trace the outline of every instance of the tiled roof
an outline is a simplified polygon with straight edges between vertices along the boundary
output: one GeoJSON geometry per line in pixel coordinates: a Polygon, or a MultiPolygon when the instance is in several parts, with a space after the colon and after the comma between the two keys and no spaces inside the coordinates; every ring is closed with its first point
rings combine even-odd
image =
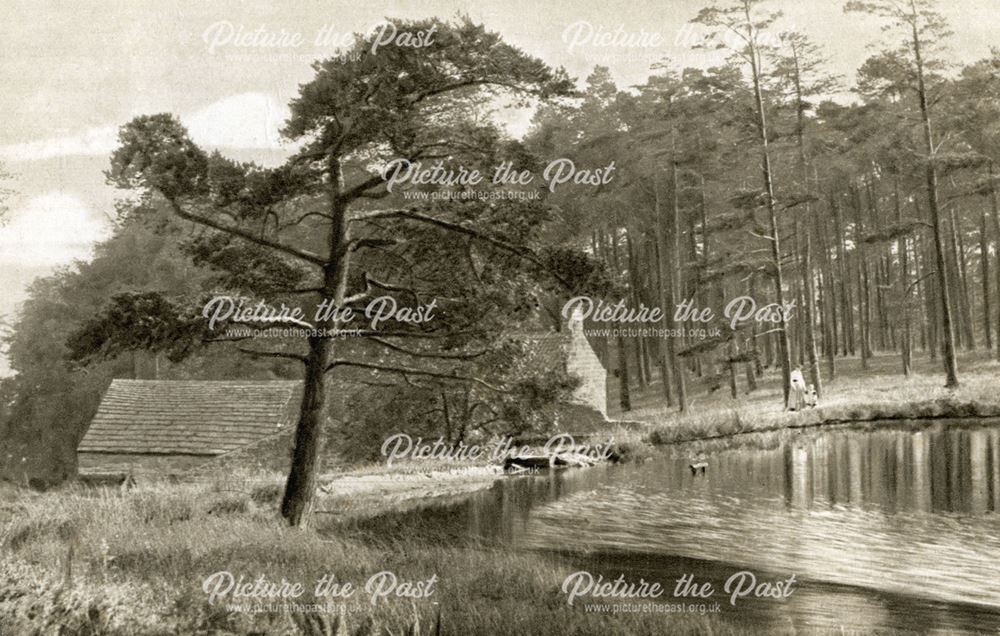
{"type": "Polygon", "coordinates": [[[235,450],[265,438],[291,426],[301,392],[301,381],[171,381],[114,379],[107,391],[91,424],[78,448],[80,452],[107,453],[217,455],[235,450]]]}

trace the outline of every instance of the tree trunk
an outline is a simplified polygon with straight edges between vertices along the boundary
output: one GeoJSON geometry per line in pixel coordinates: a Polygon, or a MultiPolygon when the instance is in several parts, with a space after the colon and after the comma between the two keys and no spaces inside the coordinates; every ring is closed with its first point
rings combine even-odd
{"type": "MultiPolygon", "coordinates": [[[[650,240],[644,237],[639,255],[641,266],[636,268],[642,270],[644,274],[640,291],[640,297],[648,306],[653,307],[657,306],[659,301],[655,294],[656,284],[656,274],[657,262],[655,258],[655,252],[650,240]]],[[[649,384],[654,382],[653,378],[652,365],[658,349],[659,338],[644,337],[642,340],[644,345],[643,350],[643,363],[645,375],[649,384]]]]}
{"type": "MultiPolygon", "coordinates": [[[[621,331],[626,325],[618,324],[614,327],[619,331],[616,337],[617,359],[619,386],[619,401],[622,411],[626,412],[631,410],[630,377],[626,340],[621,331]]],[[[617,228],[612,226],[607,237],[606,263],[613,272],[613,278],[619,280],[622,270],[619,256],[617,228]]],[[[603,243],[604,237],[602,232],[601,237],[603,243]]]]}
{"type": "MultiPolygon", "coordinates": [[[[889,323],[884,290],[890,285],[890,265],[887,255],[887,246],[878,246],[875,264],[876,269],[875,278],[876,282],[874,290],[878,329],[877,350],[885,350],[895,346],[893,338],[893,329],[889,323]]],[[[867,179],[867,189],[869,208],[875,234],[880,234],[882,229],[875,176],[870,173],[867,179]]]]}
{"type": "Polygon", "coordinates": [[[911,25],[918,84],[918,97],[922,118],[925,150],[927,154],[927,161],[925,169],[928,201],[933,232],[935,255],[941,312],[941,319],[944,350],[944,366],[947,388],[954,388],[958,386],[957,367],[948,283],[946,275],[941,216],[938,201],[938,178],[934,158],[935,152],[923,68],[920,40],[916,20],[911,25]]]}
{"type": "MultiPolygon", "coordinates": [[[[780,313],[778,329],[779,354],[782,373],[782,384],[784,408],[788,408],[790,389],[791,355],[787,321],[785,315],[783,280],[781,261],[780,236],[775,199],[766,114],[763,99],[759,53],[756,46],[751,46],[750,56],[756,113],[761,155],[761,173],[768,215],[770,235],[769,239],[774,270],[773,275],[775,298],[780,313]]],[[[752,30],[752,21],[750,15],[750,3],[744,1],[744,11],[748,30],[752,30]]]]}
{"type": "Polygon", "coordinates": [[[920,256],[922,263],[921,271],[925,272],[922,281],[921,287],[924,291],[925,309],[924,315],[927,319],[928,349],[931,360],[937,360],[941,348],[941,313],[940,298],[938,294],[939,285],[937,277],[937,270],[931,266],[935,259],[933,241],[922,237],[921,242],[922,252],[920,256]]]}
{"type": "MultiPolygon", "coordinates": [[[[822,384],[816,345],[815,330],[815,317],[816,313],[814,279],[813,281],[812,266],[811,230],[807,223],[805,234],[804,256],[803,258],[805,306],[805,332],[804,336],[806,353],[806,360],[808,367],[810,380],[819,398],[822,392],[822,384]]],[[[806,213],[811,216],[811,209],[807,206],[806,213]]]]}
{"type": "MultiPolygon", "coordinates": [[[[805,215],[805,230],[801,269],[801,285],[804,298],[804,321],[803,346],[808,367],[810,380],[818,398],[822,392],[819,364],[816,347],[815,326],[816,307],[815,302],[815,292],[812,266],[812,235],[815,222],[813,218],[811,202],[807,201],[804,205],[805,215]]],[[[805,108],[802,89],[798,50],[793,45],[794,65],[794,81],[796,92],[796,102],[797,122],[796,131],[798,155],[802,185],[809,194],[809,168],[805,145],[805,108]]],[[[798,236],[798,224],[796,224],[796,239],[798,236]]]]}
{"type": "MultiPolygon", "coordinates": [[[[897,240],[897,250],[900,260],[900,288],[899,301],[902,314],[903,330],[901,341],[901,354],[902,372],[904,376],[909,376],[911,371],[911,357],[912,353],[911,336],[911,326],[909,306],[909,283],[908,250],[906,236],[900,236],[897,240]]],[[[903,219],[900,198],[898,176],[894,176],[894,202],[897,224],[902,225],[903,219]]]]}
{"type": "MultiPolygon", "coordinates": [[[[668,298],[667,307],[670,315],[669,322],[671,328],[677,327],[676,322],[673,317],[678,299],[677,294],[682,288],[682,276],[680,260],[680,220],[679,191],[676,156],[672,156],[670,166],[670,212],[671,220],[670,237],[671,247],[670,254],[671,268],[667,271],[672,273],[668,287],[668,298]]],[[[671,336],[668,340],[668,348],[672,365],[672,370],[679,412],[687,411],[686,381],[683,361],[676,355],[676,339],[671,336]]]]}
{"type": "Polygon", "coordinates": [[[623,412],[631,411],[630,380],[625,339],[620,333],[621,325],[618,325],[619,333],[617,337],[617,353],[619,388],[619,400],[620,406],[623,412]]]}
{"type": "MultiPolygon", "coordinates": [[[[750,344],[752,356],[752,364],[754,381],[751,385],[751,390],[756,389],[756,383],[755,379],[762,376],[763,370],[761,360],[760,347],[758,343],[757,322],[753,321],[751,325],[750,344]]],[[[748,295],[752,298],[756,299],[756,275],[751,273],[748,283],[748,295]]]]}
{"type": "Polygon", "coordinates": [[[855,228],[854,237],[858,259],[858,275],[859,299],[860,345],[862,366],[863,370],[868,368],[868,361],[871,356],[871,304],[870,281],[866,250],[863,238],[863,214],[860,190],[852,185],[854,197],[855,221],[855,228]]]}
{"type": "Polygon", "coordinates": [[[727,366],[728,370],[728,378],[731,396],[732,399],[737,399],[738,395],[738,391],[736,367],[737,363],[732,359],[737,355],[736,338],[735,332],[732,339],[727,344],[726,348],[728,360],[727,366]]]}
{"type": "Polygon", "coordinates": [[[992,329],[990,288],[989,243],[987,225],[987,216],[985,207],[981,207],[979,232],[980,272],[982,284],[982,290],[983,330],[987,349],[992,349],[993,345],[992,338],[992,329]]]}
{"type": "MultiPolygon", "coordinates": [[[[991,160],[988,165],[988,173],[991,210],[995,236],[997,241],[996,246],[998,255],[1000,255],[1000,204],[996,190],[995,176],[993,163],[991,160]]],[[[1000,260],[999,258],[994,269],[996,273],[996,297],[999,306],[1000,304],[1000,260]]],[[[997,339],[996,358],[1000,361],[1000,311],[998,311],[996,329],[997,327],[997,339]]]]}
{"type": "Polygon", "coordinates": [[[820,313],[823,318],[824,350],[827,361],[828,380],[835,380],[836,366],[835,358],[838,344],[837,294],[832,271],[829,244],[827,237],[827,225],[824,218],[818,216],[815,221],[818,229],[818,237],[820,242],[822,291],[821,295],[824,311],[820,313]]]}
{"type": "MultiPolygon", "coordinates": [[[[625,233],[628,263],[629,282],[631,301],[637,310],[641,302],[641,286],[639,277],[635,251],[631,235],[631,231],[626,228],[625,233]]],[[[647,385],[647,377],[645,373],[644,359],[645,355],[644,338],[639,336],[634,339],[634,350],[636,362],[636,371],[638,383],[640,390],[645,389],[647,385]]]]}
{"type": "Polygon", "coordinates": [[[321,455],[323,443],[323,428],[325,404],[325,379],[332,341],[326,338],[310,337],[308,341],[309,349],[306,365],[300,414],[296,429],[291,469],[287,480],[280,513],[292,527],[303,527],[307,525],[312,511],[318,474],[321,469],[321,455]]]}
{"type": "Polygon", "coordinates": [[[855,348],[854,323],[853,318],[852,297],[846,259],[846,249],[844,244],[845,236],[843,217],[841,207],[833,194],[830,194],[830,202],[834,215],[838,269],[840,286],[842,334],[843,334],[842,351],[843,356],[853,355],[855,348]]]}
{"type": "MultiPolygon", "coordinates": [[[[657,172],[654,177],[655,215],[656,219],[655,232],[655,248],[657,279],[659,288],[659,304],[663,314],[662,327],[667,330],[673,315],[673,310],[668,303],[670,295],[668,289],[670,285],[665,226],[661,201],[661,193],[657,172]]],[[[669,338],[660,338],[659,343],[659,362],[662,390],[668,407],[674,404],[672,387],[671,360],[669,342],[669,338]]]]}
{"type": "Polygon", "coordinates": [[[951,242],[952,265],[951,269],[956,281],[955,289],[958,296],[958,306],[960,317],[962,340],[965,349],[970,350],[974,348],[975,344],[972,323],[972,311],[969,297],[968,280],[965,254],[964,241],[960,232],[958,220],[955,210],[955,206],[949,206],[949,234],[951,242]]]}
{"type": "MultiPolygon", "coordinates": [[[[291,469],[288,476],[281,506],[281,514],[292,527],[303,527],[307,525],[312,511],[318,477],[321,469],[326,398],[325,374],[329,371],[333,349],[332,340],[314,336],[308,339],[309,351],[306,358],[302,400],[298,423],[296,427],[291,469]]],[[[331,156],[326,170],[329,177],[331,222],[327,243],[329,257],[324,267],[323,296],[333,299],[335,306],[343,306],[346,293],[349,264],[347,208],[342,196],[343,177],[339,160],[331,156]]],[[[340,325],[331,319],[319,324],[318,328],[335,329],[340,325]]]]}

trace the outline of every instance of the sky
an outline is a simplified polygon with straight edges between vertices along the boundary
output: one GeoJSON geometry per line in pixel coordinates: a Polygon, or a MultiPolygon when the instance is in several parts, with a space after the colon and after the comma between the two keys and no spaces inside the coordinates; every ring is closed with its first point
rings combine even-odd
{"type": "MultiPolygon", "coordinates": [[[[30,281],[76,259],[88,258],[94,243],[109,235],[109,216],[117,193],[106,184],[102,173],[115,146],[116,129],[136,115],[171,111],[182,119],[196,142],[234,156],[275,165],[290,152],[278,133],[298,85],[311,79],[310,62],[333,55],[358,31],[368,32],[389,17],[414,18],[468,14],[516,46],[581,79],[596,65],[607,66],[622,88],[637,84],[648,78],[650,65],[668,59],[681,66],[706,66],[717,60],[711,54],[691,48],[698,35],[688,23],[709,0],[509,0],[473,3],[447,0],[345,1],[137,0],[3,0],[0,12],[0,164],[12,177],[0,185],[15,191],[0,236],[0,321],[12,319],[30,281]],[[601,45],[605,34],[627,38],[634,46],[601,45]]],[[[850,79],[882,37],[877,19],[843,14],[841,0],[771,0],[765,5],[785,13],[781,28],[804,32],[824,48],[831,60],[830,69],[850,79]]],[[[955,61],[973,61],[988,55],[994,23],[1000,16],[1000,0],[947,0],[941,7],[955,34],[949,43],[955,61]]],[[[508,124],[513,133],[523,132],[531,113],[511,113],[508,124]]],[[[0,375],[11,373],[0,352],[0,375]]]]}

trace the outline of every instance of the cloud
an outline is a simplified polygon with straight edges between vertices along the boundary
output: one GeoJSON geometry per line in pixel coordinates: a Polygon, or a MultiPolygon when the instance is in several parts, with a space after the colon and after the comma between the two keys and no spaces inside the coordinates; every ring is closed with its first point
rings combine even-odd
{"type": "Polygon", "coordinates": [[[289,113],[287,108],[271,96],[263,93],[244,93],[220,100],[182,119],[194,140],[200,145],[223,148],[258,149],[275,149],[282,146],[280,130],[289,113]]]}
{"type": "MultiPolygon", "coordinates": [[[[277,149],[283,147],[280,132],[289,110],[272,96],[264,93],[251,92],[229,96],[181,118],[195,142],[203,146],[214,148],[255,149],[277,149]]],[[[0,160],[10,162],[39,160],[67,156],[107,156],[117,147],[117,126],[105,126],[90,129],[80,134],[0,146],[0,160]]]]}
{"type": "Polygon", "coordinates": [[[110,126],[91,129],[78,135],[32,141],[4,146],[0,146],[0,159],[7,161],[40,160],[56,157],[78,155],[109,155],[116,146],[117,134],[116,129],[110,126]]]}
{"type": "Polygon", "coordinates": [[[52,266],[67,263],[74,259],[89,257],[94,243],[106,237],[110,229],[109,223],[100,219],[74,195],[61,192],[53,191],[34,197],[12,210],[11,221],[0,229],[0,265],[37,266],[52,266]]]}

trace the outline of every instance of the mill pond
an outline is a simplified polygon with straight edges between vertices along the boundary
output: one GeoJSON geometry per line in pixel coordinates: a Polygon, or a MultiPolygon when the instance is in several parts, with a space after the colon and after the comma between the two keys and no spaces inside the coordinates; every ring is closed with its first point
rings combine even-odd
{"type": "Polygon", "coordinates": [[[415,527],[436,536],[471,539],[516,550],[533,550],[610,581],[622,576],[629,581],[659,581],[669,592],[681,577],[722,590],[727,579],[741,571],[751,571],[762,580],[785,580],[795,575],[794,593],[783,599],[744,597],[731,606],[728,595],[718,593],[721,619],[766,630],[845,630],[996,631],[1000,624],[1000,420],[873,423],[872,424],[739,436],[713,446],[677,445],[666,456],[641,463],[545,473],[510,478],[469,497],[359,523],[366,527],[415,527]],[[708,464],[704,471],[691,471],[692,456],[708,464]]]}

